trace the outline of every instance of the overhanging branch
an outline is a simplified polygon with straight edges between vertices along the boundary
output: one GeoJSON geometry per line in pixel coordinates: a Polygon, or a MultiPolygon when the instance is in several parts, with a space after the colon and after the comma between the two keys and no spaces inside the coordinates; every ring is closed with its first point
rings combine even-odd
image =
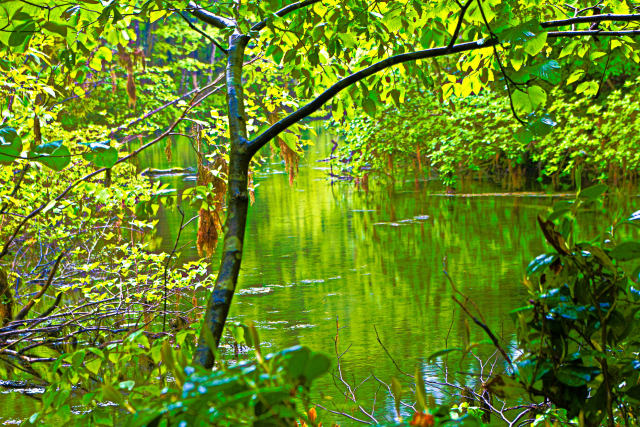
{"type": "Polygon", "coordinates": [[[626,30],[614,31],[592,30],[561,31],[551,31],[547,33],[547,37],[553,38],[568,37],[595,36],[608,36],[612,37],[621,36],[640,36],[640,29],[637,30],[626,30]]]}
{"type": "Polygon", "coordinates": [[[472,42],[463,43],[451,46],[438,47],[414,52],[401,54],[390,57],[342,79],[330,87],[309,103],[277,122],[249,143],[249,153],[252,155],[286,129],[319,109],[341,91],[351,85],[382,70],[401,63],[430,58],[468,51],[492,47],[498,43],[498,39],[492,38],[487,40],[483,39],[472,42]]]}
{"type": "Polygon", "coordinates": [[[549,28],[584,23],[593,23],[609,21],[624,22],[635,22],[640,21],[640,14],[597,14],[599,15],[585,16],[579,16],[561,20],[555,20],[543,22],[539,25],[544,28],[549,28]]]}

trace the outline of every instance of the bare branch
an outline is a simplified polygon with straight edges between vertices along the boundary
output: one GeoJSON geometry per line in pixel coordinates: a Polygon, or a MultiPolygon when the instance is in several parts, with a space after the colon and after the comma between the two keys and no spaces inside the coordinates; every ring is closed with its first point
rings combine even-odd
{"type": "Polygon", "coordinates": [[[638,30],[627,30],[613,31],[591,30],[563,31],[551,31],[547,33],[547,37],[552,38],[569,37],[592,36],[610,36],[614,37],[629,36],[640,36],[640,29],[638,30]]]}
{"type": "MultiPolygon", "coordinates": [[[[298,2],[289,5],[274,13],[277,17],[282,17],[292,12],[312,4],[313,4],[318,2],[322,0],[306,0],[298,2]]],[[[265,28],[268,22],[268,18],[252,26],[251,31],[259,31],[265,28]]]]}
{"type": "Polygon", "coordinates": [[[227,50],[220,45],[217,41],[207,34],[202,30],[195,26],[183,13],[179,12],[179,14],[184,21],[188,24],[190,28],[202,35],[208,39],[218,48],[223,51],[224,54],[227,54],[227,50]]]}
{"type": "Polygon", "coordinates": [[[454,46],[459,34],[459,32],[461,28],[465,13],[473,1],[474,0],[468,0],[467,4],[461,5],[459,4],[460,8],[461,8],[459,17],[453,34],[451,38],[450,42],[447,47],[450,49],[454,46]]]}
{"type": "Polygon", "coordinates": [[[592,23],[608,21],[625,22],[636,22],[640,21],[640,14],[598,14],[600,15],[584,16],[578,16],[562,20],[556,20],[543,22],[539,25],[544,28],[550,28],[575,24],[582,23],[592,23]]]}
{"type": "Polygon", "coordinates": [[[188,11],[202,21],[215,27],[221,29],[230,28],[234,28],[237,24],[232,20],[218,16],[201,7],[195,2],[189,2],[189,7],[188,11]]]}
{"type": "Polygon", "coordinates": [[[65,254],[63,251],[58,257],[55,262],[52,268],[46,283],[41,289],[21,310],[16,316],[14,320],[21,320],[25,318],[28,314],[31,309],[35,304],[45,293],[51,284],[56,273],[60,263],[65,254]]]}

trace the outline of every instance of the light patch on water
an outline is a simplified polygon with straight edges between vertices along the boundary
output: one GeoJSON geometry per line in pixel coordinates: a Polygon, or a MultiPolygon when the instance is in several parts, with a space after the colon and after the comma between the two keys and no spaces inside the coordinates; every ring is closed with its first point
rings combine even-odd
{"type": "Polygon", "coordinates": [[[268,294],[273,292],[273,288],[269,287],[254,287],[252,288],[248,288],[242,289],[238,291],[237,292],[238,295],[253,295],[268,294]]]}
{"type": "Polygon", "coordinates": [[[325,281],[324,279],[304,279],[299,281],[301,282],[299,283],[305,284],[322,283],[326,282],[325,281]]]}
{"type": "Polygon", "coordinates": [[[315,327],[315,325],[309,324],[300,324],[298,325],[293,325],[288,328],[291,329],[304,329],[311,328],[315,327]]]}

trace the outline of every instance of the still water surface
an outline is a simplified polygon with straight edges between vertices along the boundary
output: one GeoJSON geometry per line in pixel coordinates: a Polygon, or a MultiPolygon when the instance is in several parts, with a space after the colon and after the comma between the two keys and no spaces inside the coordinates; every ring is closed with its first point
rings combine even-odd
{"type": "MultiPolygon", "coordinates": [[[[452,290],[443,273],[443,258],[447,258],[449,273],[463,292],[473,298],[496,333],[509,337],[512,323],[507,313],[527,300],[522,278],[527,263],[544,249],[543,240],[536,228],[536,216],[545,212],[557,198],[542,194],[530,195],[452,196],[444,194],[440,184],[421,182],[417,187],[412,173],[392,186],[379,185],[367,192],[357,189],[350,183],[330,183],[326,162],[319,161],[331,154],[325,137],[305,153],[292,187],[280,161],[268,162],[256,176],[256,202],[250,209],[239,288],[230,315],[233,320],[258,324],[262,340],[274,351],[296,344],[306,345],[335,357],[336,326],[340,327],[340,351],[348,350],[343,359],[343,372],[353,386],[373,373],[387,382],[398,372],[378,341],[376,333],[401,367],[412,374],[419,365],[428,379],[438,375],[424,363],[427,356],[443,348],[460,345],[465,331],[465,317],[451,300],[452,290]]],[[[316,400],[331,408],[334,402],[321,399],[322,394],[332,395],[338,403],[343,401],[330,375],[316,383],[316,400]]],[[[166,249],[172,248],[179,217],[168,215],[159,225],[166,249]]],[[[358,392],[364,403],[370,405],[377,384],[371,378],[358,392]]],[[[393,412],[393,402],[382,393],[378,398],[380,421],[393,412]]],[[[160,151],[141,163],[168,167],[160,151]]],[[[184,233],[182,242],[195,241],[196,226],[184,233]]],[[[165,178],[176,188],[186,185],[181,177],[165,178]]],[[[497,187],[479,186],[473,191],[489,193],[499,191],[497,187]]],[[[487,338],[471,327],[472,340],[487,338]]],[[[341,418],[341,425],[350,425],[349,419],[341,418]]]]}
{"type": "MultiPolygon", "coordinates": [[[[424,361],[428,355],[443,348],[460,345],[465,331],[465,317],[451,300],[452,290],[442,272],[445,256],[449,273],[460,289],[475,301],[496,333],[510,337],[511,323],[507,313],[527,300],[522,278],[527,263],[544,250],[543,240],[536,227],[536,216],[543,213],[559,198],[541,194],[533,195],[449,196],[435,183],[420,182],[417,186],[412,176],[391,186],[379,185],[365,192],[348,183],[331,183],[327,177],[327,163],[318,161],[329,156],[327,138],[322,136],[307,152],[300,165],[299,174],[291,187],[282,162],[270,160],[256,175],[256,202],[250,209],[239,288],[230,315],[233,320],[257,324],[265,348],[274,351],[296,344],[306,345],[335,357],[336,326],[340,327],[340,351],[348,350],[342,360],[343,371],[353,386],[373,373],[385,382],[398,373],[378,341],[376,334],[401,367],[412,374],[418,365],[428,379],[437,375],[424,361]]],[[[168,163],[161,148],[144,154],[140,160],[142,168],[149,166],[160,168],[195,165],[196,161],[188,143],[173,146],[173,163],[168,163]]],[[[0,394],[0,424],[29,416],[35,405],[27,396],[0,394]]],[[[168,209],[159,212],[158,234],[163,237],[162,247],[172,249],[179,222],[178,214],[168,209]]],[[[329,407],[343,400],[330,375],[316,383],[315,400],[329,407]],[[335,396],[332,402],[321,395],[335,396]]],[[[183,259],[197,258],[195,247],[196,225],[194,221],[182,234],[183,259]]],[[[378,396],[379,420],[393,413],[393,402],[383,392],[378,396]]],[[[369,405],[377,385],[370,378],[358,394],[369,405]]],[[[179,190],[192,185],[193,181],[177,176],[160,178],[179,190]]],[[[471,327],[472,340],[485,339],[478,329],[471,327]]],[[[500,189],[479,186],[475,192],[494,192],[500,189]]],[[[187,219],[196,213],[187,209],[187,219]]],[[[349,421],[342,417],[340,424],[348,425],[349,421]]]]}

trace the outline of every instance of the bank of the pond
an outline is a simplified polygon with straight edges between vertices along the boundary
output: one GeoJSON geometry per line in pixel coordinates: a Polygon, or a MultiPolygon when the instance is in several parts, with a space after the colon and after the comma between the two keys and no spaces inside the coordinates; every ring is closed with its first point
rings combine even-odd
{"type": "MultiPolygon", "coordinates": [[[[599,181],[635,192],[638,184],[640,154],[637,149],[640,107],[636,101],[640,93],[635,78],[615,87],[608,87],[595,99],[558,88],[550,90],[544,113],[527,114],[521,107],[530,106],[528,96],[516,90],[514,100],[516,110],[523,120],[517,120],[503,91],[484,91],[479,94],[463,97],[450,96],[444,103],[437,90],[431,91],[423,87],[422,83],[410,82],[403,103],[398,105],[387,105],[384,113],[373,118],[363,113],[341,126],[345,142],[335,149],[333,165],[336,174],[365,181],[370,176],[392,176],[410,171],[417,179],[427,176],[437,177],[453,190],[466,191],[474,187],[472,180],[477,178],[490,179],[503,191],[523,190],[527,188],[548,189],[556,191],[575,187],[576,179],[586,184],[599,181]]],[[[539,88],[544,95],[543,106],[547,98],[546,92],[539,88]]]]}

